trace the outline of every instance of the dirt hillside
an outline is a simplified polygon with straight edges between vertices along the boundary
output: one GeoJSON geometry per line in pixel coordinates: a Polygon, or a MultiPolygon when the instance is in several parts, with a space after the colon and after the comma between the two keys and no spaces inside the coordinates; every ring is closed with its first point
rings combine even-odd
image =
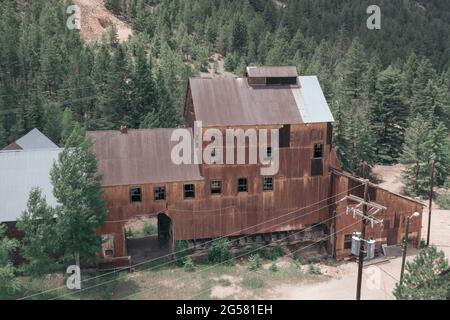
{"type": "Polygon", "coordinates": [[[103,0],[74,0],[74,3],[80,7],[81,13],[81,37],[83,41],[92,42],[100,40],[103,34],[107,31],[110,24],[114,24],[117,30],[118,36],[120,42],[126,41],[133,32],[131,27],[126,22],[122,21],[105,8],[103,0]]]}

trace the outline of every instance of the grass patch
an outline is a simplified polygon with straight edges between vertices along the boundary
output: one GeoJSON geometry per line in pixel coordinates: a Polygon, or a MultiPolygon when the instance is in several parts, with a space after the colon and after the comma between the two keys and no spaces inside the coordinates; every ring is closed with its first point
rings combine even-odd
{"type": "Polygon", "coordinates": [[[221,278],[221,280],[220,278],[217,282],[218,285],[225,287],[231,286],[232,284],[230,280],[221,278]]]}
{"type": "Polygon", "coordinates": [[[263,278],[259,277],[251,276],[247,276],[241,281],[241,285],[247,288],[252,289],[261,289],[266,287],[266,283],[263,278]]]}

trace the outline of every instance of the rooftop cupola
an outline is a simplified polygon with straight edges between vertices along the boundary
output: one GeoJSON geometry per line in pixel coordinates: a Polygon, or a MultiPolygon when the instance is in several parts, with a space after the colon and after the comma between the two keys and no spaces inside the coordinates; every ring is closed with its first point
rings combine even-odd
{"type": "Polygon", "coordinates": [[[254,86],[274,86],[279,85],[288,86],[286,85],[294,86],[298,86],[298,75],[296,67],[292,66],[272,67],[258,67],[250,66],[246,68],[245,77],[247,77],[249,85],[254,86]]]}

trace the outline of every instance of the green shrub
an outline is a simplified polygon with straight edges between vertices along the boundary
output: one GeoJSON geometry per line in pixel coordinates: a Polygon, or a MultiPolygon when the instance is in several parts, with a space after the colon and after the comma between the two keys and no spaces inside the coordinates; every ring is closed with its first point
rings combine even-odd
{"type": "Polygon", "coordinates": [[[423,239],[421,239],[419,244],[419,248],[422,249],[426,247],[426,241],[423,239]]]}
{"type": "Polygon", "coordinates": [[[317,267],[311,264],[309,267],[308,272],[309,274],[314,275],[320,275],[321,273],[321,272],[320,268],[317,267]]]}
{"type": "Polygon", "coordinates": [[[259,254],[254,254],[250,256],[248,260],[249,263],[248,268],[250,271],[254,271],[258,270],[261,266],[262,265],[261,258],[259,254]]]}
{"type": "Polygon", "coordinates": [[[143,233],[146,235],[153,235],[158,233],[157,228],[152,224],[148,222],[147,221],[144,225],[143,229],[143,233]]]}
{"type": "Polygon", "coordinates": [[[272,262],[272,264],[269,270],[272,272],[277,272],[278,270],[278,268],[276,262],[274,262],[276,261],[272,262]]]}
{"type": "Polygon", "coordinates": [[[184,265],[183,267],[185,272],[193,272],[195,270],[195,266],[193,261],[191,257],[187,257],[186,259],[185,257],[184,265]]]}
{"type": "Polygon", "coordinates": [[[279,258],[280,257],[284,256],[285,254],[283,250],[280,246],[275,246],[271,248],[269,252],[270,252],[269,259],[271,260],[275,260],[279,258]]]}
{"type": "Polygon", "coordinates": [[[178,267],[184,266],[187,256],[191,255],[194,251],[192,247],[190,249],[188,241],[184,240],[177,240],[175,243],[174,256],[175,254],[175,262],[178,267]]]}
{"type": "Polygon", "coordinates": [[[221,239],[218,239],[213,241],[208,249],[207,254],[207,258],[208,262],[213,264],[220,263],[227,261],[232,262],[230,250],[230,242],[225,238],[221,239]]]}
{"type": "Polygon", "coordinates": [[[450,210],[450,191],[446,191],[437,195],[436,201],[440,209],[446,210],[450,210]]]}

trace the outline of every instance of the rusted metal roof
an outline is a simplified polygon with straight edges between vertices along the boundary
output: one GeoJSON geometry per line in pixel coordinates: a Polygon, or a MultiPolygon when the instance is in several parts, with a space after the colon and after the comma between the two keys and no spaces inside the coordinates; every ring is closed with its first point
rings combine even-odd
{"type": "Polygon", "coordinates": [[[23,150],[22,147],[20,147],[17,143],[13,142],[12,143],[0,150],[2,151],[6,151],[19,150],[23,150]]]}
{"type": "Polygon", "coordinates": [[[238,125],[247,126],[285,124],[295,124],[325,122],[330,122],[334,121],[316,76],[310,77],[298,77],[299,87],[274,85],[250,86],[246,78],[215,78],[211,79],[199,78],[191,78],[189,82],[192,96],[196,119],[203,122],[204,127],[238,125]]]}
{"type": "Polygon", "coordinates": [[[102,177],[102,186],[137,185],[151,183],[156,183],[180,181],[194,181],[203,179],[200,175],[198,165],[187,165],[185,164],[177,165],[172,162],[171,155],[172,148],[178,142],[171,142],[171,138],[172,132],[177,129],[141,129],[137,130],[128,130],[127,134],[119,131],[89,131],[87,134],[93,143],[93,149],[98,162],[98,172],[102,177]]]}
{"type": "Polygon", "coordinates": [[[247,76],[252,77],[272,77],[276,78],[283,77],[298,77],[298,75],[296,67],[292,66],[288,66],[266,67],[256,67],[251,66],[247,67],[246,72],[247,76]]]}

